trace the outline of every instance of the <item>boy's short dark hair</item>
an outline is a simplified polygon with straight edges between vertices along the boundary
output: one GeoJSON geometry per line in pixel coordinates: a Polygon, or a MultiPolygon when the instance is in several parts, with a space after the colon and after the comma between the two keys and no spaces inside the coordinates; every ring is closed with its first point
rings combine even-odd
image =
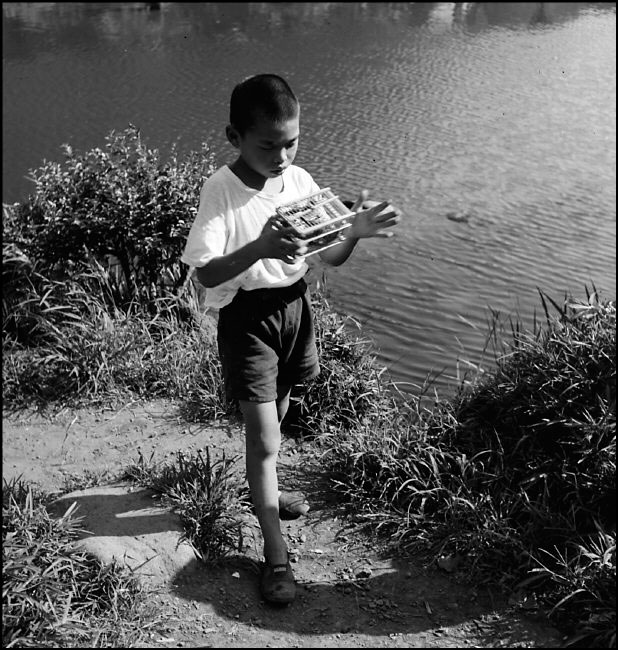
{"type": "Polygon", "coordinates": [[[232,92],[230,103],[230,124],[242,135],[255,124],[257,117],[263,116],[274,121],[281,121],[295,117],[298,113],[299,105],[297,98],[286,81],[278,75],[270,74],[260,74],[248,78],[236,85],[232,92]]]}

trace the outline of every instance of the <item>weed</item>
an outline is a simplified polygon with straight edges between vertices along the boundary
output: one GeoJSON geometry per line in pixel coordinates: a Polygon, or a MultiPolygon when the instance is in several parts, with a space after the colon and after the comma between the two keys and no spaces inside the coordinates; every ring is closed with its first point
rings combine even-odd
{"type": "Polygon", "coordinates": [[[175,462],[153,462],[154,454],[148,460],[140,453],[138,460],[126,469],[125,477],[153,490],[161,497],[163,503],[170,506],[181,518],[184,528],[183,538],[190,542],[202,561],[208,564],[215,564],[231,555],[242,551],[248,532],[253,530],[255,524],[250,516],[248,501],[242,499],[243,481],[236,470],[237,458],[227,458],[224,453],[220,458],[212,460],[210,448],[193,453],[177,452],[175,462]]]}
{"type": "Polygon", "coordinates": [[[3,615],[2,635],[3,647],[128,647],[142,638],[142,621],[149,616],[138,585],[127,571],[114,564],[105,566],[73,547],[79,531],[78,521],[73,519],[71,509],[60,518],[50,516],[45,507],[46,496],[18,479],[3,483],[3,615]]]}

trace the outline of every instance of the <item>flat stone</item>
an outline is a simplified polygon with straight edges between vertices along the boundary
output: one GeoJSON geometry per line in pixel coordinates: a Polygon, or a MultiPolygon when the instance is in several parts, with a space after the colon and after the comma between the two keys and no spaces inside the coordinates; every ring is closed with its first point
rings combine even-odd
{"type": "Polygon", "coordinates": [[[168,509],[153,502],[153,491],[126,483],[122,483],[80,490],[64,495],[50,504],[47,509],[55,516],[62,516],[75,503],[75,510],[71,513],[83,530],[76,541],[76,547],[95,557],[105,564],[115,561],[131,570],[142,584],[152,586],[167,584],[181,571],[197,560],[194,550],[187,541],[181,541],[183,529],[179,516],[168,509]]]}

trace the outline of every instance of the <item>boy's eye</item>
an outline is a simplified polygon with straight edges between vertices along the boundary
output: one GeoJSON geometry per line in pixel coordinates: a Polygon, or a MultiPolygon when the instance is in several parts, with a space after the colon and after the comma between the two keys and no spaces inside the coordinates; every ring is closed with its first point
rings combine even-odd
{"type": "MultiPolygon", "coordinates": [[[[263,145],[259,147],[259,148],[265,151],[269,151],[273,150],[277,148],[275,145],[263,145]]],[[[297,145],[297,140],[294,140],[289,142],[284,146],[288,149],[292,148],[297,145]]]]}

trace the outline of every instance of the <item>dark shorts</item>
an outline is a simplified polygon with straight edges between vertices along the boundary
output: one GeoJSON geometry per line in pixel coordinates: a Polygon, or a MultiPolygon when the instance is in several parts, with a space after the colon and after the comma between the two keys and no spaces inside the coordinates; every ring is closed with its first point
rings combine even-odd
{"type": "Polygon", "coordinates": [[[240,289],[230,304],[220,309],[218,324],[218,344],[227,398],[257,402],[277,401],[277,386],[291,386],[316,377],[320,371],[316,346],[313,319],[306,282],[302,279],[289,287],[245,291],[240,289]]]}

